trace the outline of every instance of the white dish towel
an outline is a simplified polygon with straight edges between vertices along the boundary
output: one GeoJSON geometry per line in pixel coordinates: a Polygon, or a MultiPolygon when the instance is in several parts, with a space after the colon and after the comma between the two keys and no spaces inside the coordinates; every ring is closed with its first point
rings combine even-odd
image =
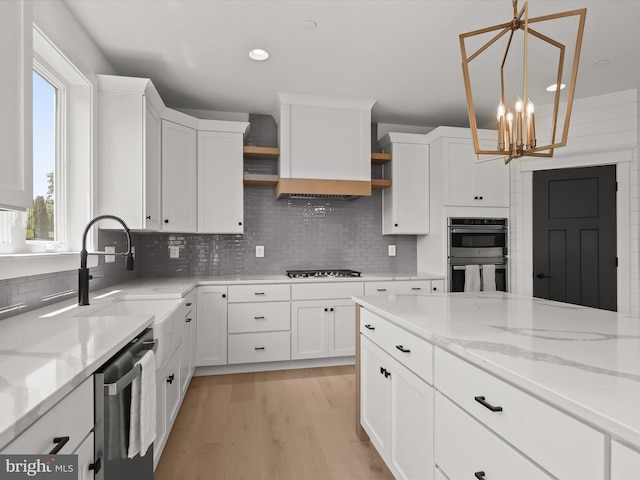
{"type": "Polygon", "coordinates": [[[466,265],[465,272],[465,277],[464,292],[479,292],[481,287],[480,278],[480,265],[466,265]]]}
{"type": "Polygon", "coordinates": [[[155,356],[152,350],[148,350],[136,364],[141,366],[141,374],[132,382],[130,427],[128,457],[132,458],[137,454],[144,456],[156,437],[156,397],[155,374],[155,356]]]}
{"type": "Polygon", "coordinates": [[[482,265],[482,291],[496,291],[495,270],[495,265],[491,264],[492,265],[482,265]]]}

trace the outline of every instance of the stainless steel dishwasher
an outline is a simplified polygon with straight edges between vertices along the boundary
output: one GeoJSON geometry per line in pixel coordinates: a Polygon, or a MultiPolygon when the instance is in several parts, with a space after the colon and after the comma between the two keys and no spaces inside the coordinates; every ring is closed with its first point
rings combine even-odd
{"type": "Polygon", "coordinates": [[[153,480],[153,445],[149,448],[144,456],[137,455],[131,459],[127,456],[129,441],[129,435],[131,396],[131,384],[136,377],[140,375],[140,366],[135,363],[149,349],[156,350],[157,341],[153,337],[153,331],[150,327],[134,339],[99,369],[94,375],[95,383],[95,461],[93,468],[96,480],[153,480]]]}

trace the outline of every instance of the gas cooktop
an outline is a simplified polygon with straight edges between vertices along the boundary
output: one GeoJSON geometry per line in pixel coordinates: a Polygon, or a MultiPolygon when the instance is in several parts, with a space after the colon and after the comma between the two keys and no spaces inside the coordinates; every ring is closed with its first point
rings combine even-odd
{"type": "Polygon", "coordinates": [[[312,278],[335,277],[360,277],[361,272],[348,269],[311,269],[307,270],[287,270],[286,273],[289,278],[312,278]]]}

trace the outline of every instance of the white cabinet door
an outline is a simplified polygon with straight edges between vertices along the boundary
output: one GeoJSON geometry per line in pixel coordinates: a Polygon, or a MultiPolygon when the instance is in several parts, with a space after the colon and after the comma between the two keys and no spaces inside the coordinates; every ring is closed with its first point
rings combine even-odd
{"type": "Polygon", "coordinates": [[[163,230],[174,232],[195,232],[197,227],[196,164],[197,137],[196,130],[164,119],[162,123],[162,204],[163,230]]]}
{"type": "Polygon", "coordinates": [[[423,479],[432,478],[434,466],[433,457],[434,442],[433,423],[433,388],[408,370],[393,361],[392,376],[392,463],[395,467],[394,471],[400,472],[400,478],[411,479],[423,479]]]}
{"type": "Polygon", "coordinates": [[[98,165],[99,197],[99,208],[101,214],[111,214],[121,217],[131,229],[161,230],[161,122],[160,117],[163,106],[157,99],[157,93],[149,80],[108,75],[99,75],[99,161],[98,165]],[[154,104],[149,95],[156,99],[154,104]]]}
{"type": "Polygon", "coordinates": [[[630,480],[638,477],[640,470],[640,453],[629,448],[615,441],[611,441],[611,480],[630,480]]]}
{"type": "Polygon", "coordinates": [[[444,162],[445,177],[444,204],[450,206],[509,207],[509,167],[499,160],[477,163],[472,141],[460,138],[446,138],[441,140],[444,144],[444,158],[439,160],[444,162]]]}
{"type": "Polygon", "coordinates": [[[94,471],[90,467],[94,462],[94,434],[92,431],[74,452],[74,454],[78,455],[78,480],[89,480],[94,479],[94,471]]]}
{"type": "Polygon", "coordinates": [[[197,298],[197,310],[198,314],[197,331],[197,366],[227,365],[227,287],[210,287],[198,287],[197,298]]]}
{"type": "Polygon", "coordinates": [[[391,450],[391,399],[390,376],[385,376],[388,366],[388,356],[365,337],[361,337],[361,423],[380,455],[385,459],[391,450]]]}
{"type": "Polygon", "coordinates": [[[180,344],[180,390],[181,396],[184,396],[189,382],[191,378],[191,331],[191,322],[186,322],[187,318],[183,319],[176,319],[180,328],[182,329],[180,344]]]}
{"type": "Polygon", "coordinates": [[[32,1],[0,1],[0,62],[2,69],[0,81],[0,143],[3,152],[0,161],[0,208],[24,210],[31,207],[33,202],[32,187],[32,37],[32,1]]]}
{"type": "Polygon", "coordinates": [[[324,306],[322,302],[310,301],[297,301],[291,303],[292,314],[291,337],[292,346],[291,351],[291,359],[319,358],[329,357],[329,334],[328,307],[324,306]]]}
{"type": "Polygon", "coordinates": [[[384,166],[384,176],[392,181],[391,187],[383,191],[383,234],[429,234],[429,144],[393,143],[392,148],[393,160],[384,166]]]}
{"type": "Polygon", "coordinates": [[[355,305],[352,301],[348,301],[332,302],[330,309],[329,328],[330,332],[329,337],[330,341],[329,350],[329,356],[350,356],[355,355],[355,305]]]}
{"type": "Polygon", "coordinates": [[[207,233],[235,234],[244,232],[243,207],[243,134],[235,133],[204,131],[198,131],[198,232],[207,233]]]}

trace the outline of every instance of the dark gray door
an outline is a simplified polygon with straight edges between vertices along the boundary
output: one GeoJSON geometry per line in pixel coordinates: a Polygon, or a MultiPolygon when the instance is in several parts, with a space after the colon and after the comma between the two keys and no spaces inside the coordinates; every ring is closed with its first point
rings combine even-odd
{"type": "Polygon", "coordinates": [[[533,172],[533,296],[543,298],[615,311],[617,307],[616,191],[616,166],[591,167],[533,172]]]}

